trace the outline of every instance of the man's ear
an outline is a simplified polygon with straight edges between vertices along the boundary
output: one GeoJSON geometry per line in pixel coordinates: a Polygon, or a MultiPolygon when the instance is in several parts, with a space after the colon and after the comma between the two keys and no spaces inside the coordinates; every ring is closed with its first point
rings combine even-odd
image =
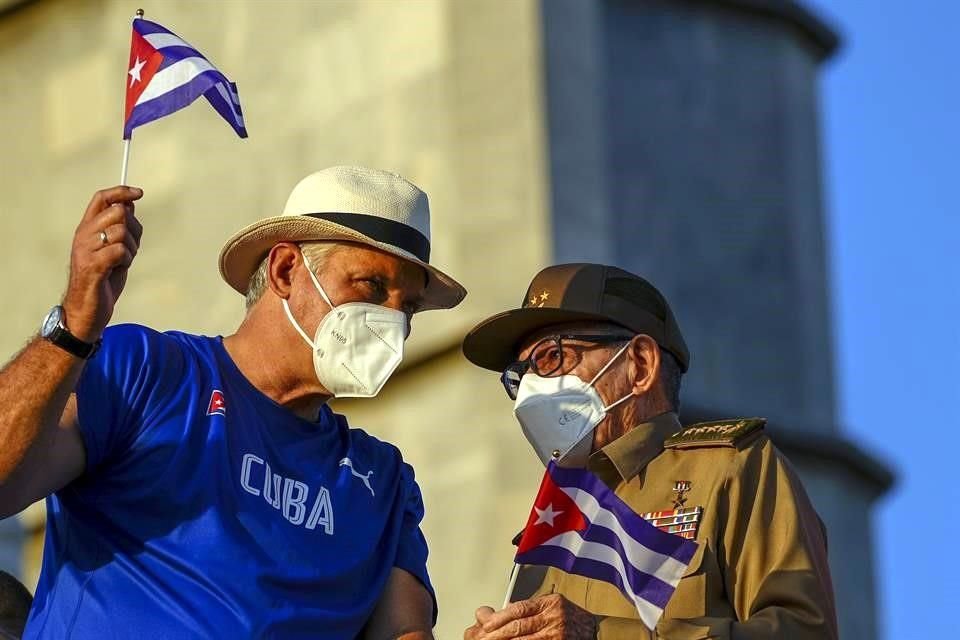
{"type": "Polygon", "coordinates": [[[638,334],[631,341],[627,349],[626,354],[630,362],[630,369],[632,376],[631,393],[638,396],[646,394],[655,387],[659,380],[660,374],[660,353],[659,348],[655,340],[646,334],[638,334]]]}
{"type": "Polygon", "coordinates": [[[270,290],[281,299],[289,299],[292,286],[294,268],[303,260],[299,249],[295,244],[287,242],[275,244],[268,254],[267,281],[270,290]]]}

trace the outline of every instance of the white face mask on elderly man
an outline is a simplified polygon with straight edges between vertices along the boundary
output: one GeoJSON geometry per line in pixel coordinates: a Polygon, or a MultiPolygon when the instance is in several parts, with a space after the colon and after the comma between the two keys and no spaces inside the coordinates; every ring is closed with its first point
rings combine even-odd
{"type": "Polygon", "coordinates": [[[584,467],[591,452],[594,428],[606,417],[608,411],[631,397],[631,393],[606,407],[593,385],[629,347],[629,343],[621,348],[588,383],[571,374],[552,377],[543,377],[528,372],[521,378],[515,403],[514,412],[526,438],[545,466],[553,459],[562,467],[584,467]]]}
{"type": "Polygon", "coordinates": [[[281,300],[289,321],[313,351],[313,363],[318,381],[335,397],[371,397],[376,396],[402,360],[404,344],[407,333],[407,315],[401,311],[370,303],[352,302],[334,306],[324,291],[304,255],[304,262],[310,277],[321,297],[331,309],[318,325],[312,341],[293,317],[286,300],[281,300]]]}

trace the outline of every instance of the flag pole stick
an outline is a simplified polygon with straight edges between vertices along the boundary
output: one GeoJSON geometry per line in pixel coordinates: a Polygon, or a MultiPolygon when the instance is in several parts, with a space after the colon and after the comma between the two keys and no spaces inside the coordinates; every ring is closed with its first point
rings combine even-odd
{"type": "MultiPolygon", "coordinates": [[[[124,144],[121,170],[120,185],[126,185],[127,181],[128,170],[130,150],[132,135],[132,130],[131,132],[131,137],[124,140],[124,144]]],[[[143,18],[144,14],[144,9],[137,9],[134,20],[143,18]]]]}
{"type": "Polygon", "coordinates": [[[127,180],[130,147],[131,140],[129,138],[124,141],[124,145],[121,172],[120,183],[118,184],[125,186],[127,182],[127,180]]]}
{"type": "Polygon", "coordinates": [[[519,572],[519,564],[515,562],[512,569],[511,576],[506,591],[503,603],[501,609],[505,608],[510,604],[512,595],[516,584],[519,572]]]}

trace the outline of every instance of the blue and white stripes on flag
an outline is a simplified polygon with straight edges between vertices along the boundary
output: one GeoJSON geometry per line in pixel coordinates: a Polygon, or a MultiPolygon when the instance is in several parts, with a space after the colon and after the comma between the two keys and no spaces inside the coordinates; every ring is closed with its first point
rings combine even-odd
{"type": "Polygon", "coordinates": [[[185,107],[203,95],[223,118],[231,125],[240,137],[247,137],[246,130],[236,86],[196,49],[175,34],[159,24],[137,17],[134,22],[128,71],[123,139],[129,139],[134,128],[165,116],[185,107]]]}
{"type": "Polygon", "coordinates": [[[546,472],[518,548],[516,563],[557,567],[566,572],[614,584],[636,607],[640,618],[651,630],[655,627],[697,548],[696,542],[662,531],[639,516],[594,475],[587,470],[563,468],[551,462],[546,472]]]}

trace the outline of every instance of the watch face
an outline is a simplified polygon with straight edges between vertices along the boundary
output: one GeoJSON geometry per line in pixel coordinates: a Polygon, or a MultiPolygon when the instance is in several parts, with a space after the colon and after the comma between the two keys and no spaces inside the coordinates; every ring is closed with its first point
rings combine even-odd
{"type": "Polygon", "coordinates": [[[41,328],[41,336],[48,339],[60,323],[62,316],[62,307],[58,306],[53,307],[44,319],[41,328]]]}

